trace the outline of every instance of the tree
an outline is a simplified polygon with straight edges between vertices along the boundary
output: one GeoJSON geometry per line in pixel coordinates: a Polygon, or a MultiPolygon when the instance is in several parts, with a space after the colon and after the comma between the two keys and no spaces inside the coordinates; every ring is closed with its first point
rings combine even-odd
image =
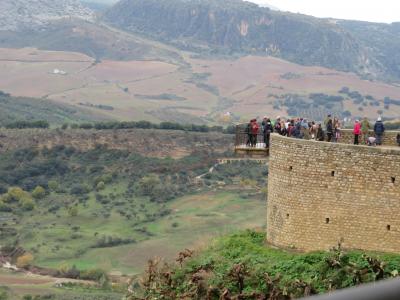
{"type": "Polygon", "coordinates": [[[19,257],[18,258],[16,264],[18,268],[25,268],[29,266],[30,266],[33,261],[34,258],[32,254],[28,253],[23,255],[19,257]]]}
{"type": "Polygon", "coordinates": [[[33,190],[32,195],[32,197],[39,200],[39,199],[43,199],[46,195],[46,191],[43,187],[39,186],[38,186],[33,190]]]}

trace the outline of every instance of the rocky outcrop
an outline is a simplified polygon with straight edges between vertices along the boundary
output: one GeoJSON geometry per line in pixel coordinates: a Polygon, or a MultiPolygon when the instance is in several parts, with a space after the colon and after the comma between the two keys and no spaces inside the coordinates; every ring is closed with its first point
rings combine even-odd
{"type": "MultiPolygon", "coordinates": [[[[318,65],[344,71],[352,71],[373,78],[383,76],[389,67],[377,56],[355,35],[338,24],[335,20],[321,19],[303,15],[276,11],[247,2],[238,0],[122,0],[105,14],[104,19],[108,22],[120,28],[147,35],[157,39],[171,43],[186,50],[228,54],[236,53],[240,54],[249,53],[274,56],[305,65],[318,65]]],[[[396,76],[400,78],[400,71],[396,76]]]]}
{"type": "Polygon", "coordinates": [[[52,21],[70,18],[76,18],[90,21],[94,21],[94,13],[89,9],[82,5],[79,0],[0,0],[0,31],[19,31],[35,29],[48,25],[52,21]]]}

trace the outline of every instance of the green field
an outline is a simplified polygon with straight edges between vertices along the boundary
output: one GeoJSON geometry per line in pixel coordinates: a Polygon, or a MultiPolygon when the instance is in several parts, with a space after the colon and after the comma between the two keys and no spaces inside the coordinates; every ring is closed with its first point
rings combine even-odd
{"type": "Polygon", "coordinates": [[[2,295],[7,295],[9,299],[15,300],[23,299],[24,296],[29,295],[35,296],[36,295],[54,295],[54,298],[46,298],[44,299],[71,300],[75,299],[96,300],[119,300],[123,297],[123,292],[115,292],[108,290],[104,290],[93,287],[88,283],[75,284],[71,285],[66,284],[64,287],[57,287],[62,281],[62,280],[49,277],[34,275],[28,275],[0,269],[0,300],[2,295]]]}
{"type": "MultiPolygon", "coordinates": [[[[257,197],[246,199],[234,192],[211,192],[186,196],[167,203],[167,208],[172,210],[172,213],[153,222],[143,223],[147,230],[147,235],[139,234],[136,229],[141,229],[142,224],[138,227],[114,213],[107,221],[93,219],[90,214],[97,209],[94,200],[85,210],[82,206],[82,213],[77,217],[66,218],[61,222],[55,218],[44,219],[38,216],[43,229],[48,224],[57,223],[56,228],[50,227],[35,234],[35,238],[25,243],[27,248],[36,247],[45,241],[48,247],[41,247],[36,263],[42,266],[57,268],[64,264],[74,265],[81,269],[101,268],[117,274],[121,272],[125,274],[140,273],[146,264],[147,260],[156,256],[169,259],[173,259],[179,251],[188,248],[196,248],[204,246],[213,237],[240,229],[262,227],[265,219],[265,201],[257,197]],[[132,244],[114,247],[94,249],[88,249],[96,240],[94,232],[107,235],[117,235],[124,238],[133,238],[138,241],[132,244]],[[82,238],[70,241],[71,231],[69,224],[81,227],[82,238]],[[55,245],[68,244],[56,252],[51,252],[55,245]],[[61,242],[59,237],[63,237],[64,242],[61,242]]],[[[26,226],[30,226],[36,220],[34,216],[26,226]]]]}

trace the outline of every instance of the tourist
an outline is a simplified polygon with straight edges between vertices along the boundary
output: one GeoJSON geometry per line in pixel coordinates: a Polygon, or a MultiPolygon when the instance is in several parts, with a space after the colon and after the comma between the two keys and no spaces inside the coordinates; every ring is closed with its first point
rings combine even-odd
{"type": "Polygon", "coordinates": [[[275,132],[279,133],[280,135],[281,127],[281,122],[279,118],[279,120],[277,119],[274,126],[273,127],[275,132]]]}
{"type": "Polygon", "coordinates": [[[308,140],[310,139],[309,126],[307,120],[308,119],[303,119],[301,122],[300,126],[302,127],[300,128],[301,134],[301,138],[306,139],[304,140],[308,140]]]}
{"type": "Polygon", "coordinates": [[[266,116],[264,116],[263,120],[261,126],[262,124],[262,130],[264,133],[264,129],[266,125],[268,117],[266,116]]]}
{"type": "Polygon", "coordinates": [[[359,137],[361,133],[361,125],[359,121],[360,120],[356,120],[354,126],[353,132],[354,136],[354,145],[359,145],[359,137]]]}
{"type": "Polygon", "coordinates": [[[253,121],[251,127],[251,147],[256,147],[257,143],[257,138],[259,131],[260,128],[258,123],[256,119],[251,120],[253,121]]]}
{"type": "Polygon", "coordinates": [[[341,124],[338,118],[334,118],[334,136],[335,142],[339,142],[341,138],[341,124]]]}
{"type": "Polygon", "coordinates": [[[294,127],[294,121],[293,119],[288,123],[287,136],[289,137],[293,137],[295,128],[294,127]]]}
{"type": "Polygon", "coordinates": [[[324,125],[326,130],[327,130],[327,126],[329,121],[331,118],[331,114],[328,114],[324,121],[324,125]]]}
{"type": "Polygon", "coordinates": [[[364,145],[365,144],[366,144],[368,140],[369,135],[369,131],[371,128],[369,121],[365,116],[361,124],[362,141],[364,145]]]}
{"type": "Polygon", "coordinates": [[[318,127],[314,121],[313,120],[310,124],[310,131],[311,139],[316,140],[316,136],[318,127]]]}
{"type": "Polygon", "coordinates": [[[286,136],[287,134],[286,124],[284,120],[281,120],[280,126],[280,130],[279,134],[283,136],[286,136]]]}
{"type": "Polygon", "coordinates": [[[398,146],[400,147],[400,133],[396,135],[398,136],[396,138],[398,146]]]}
{"type": "Polygon", "coordinates": [[[372,136],[368,137],[367,141],[367,145],[370,146],[376,146],[376,138],[372,136]]]}
{"type": "Polygon", "coordinates": [[[246,146],[248,147],[252,145],[252,135],[251,133],[253,120],[249,120],[251,121],[247,124],[245,132],[247,136],[246,146]]]}
{"type": "Polygon", "coordinates": [[[270,142],[270,136],[272,132],[273,134],[273,127],[271,122],[270,119],[267,119],[266,121],[266,125],[264,127],[264,133],[263,131],[265,147],[268,148],[269,148],[270,142]]]}
{"type": "Polygon", "coordinates": [[[330,142],[332,141],[333,131],[333,122],[331,118],[329,117],[327,121],[326,127],[327,141],[330,142]]]}
{"type": "Polygon", "coordinates": [[[385,131],[385,128],[381,117],[378,117],[378,119],[374,126],[374,131],[376,139],[376,144],[378,145],[382,145],[382,138],[385,131]]]}
{"type": "Polygon", "coordinates": [[[321,124],[318,124],[316,130],[316,140],[319,141],[324,141],[325,139],[325,135],[321,124]]]}

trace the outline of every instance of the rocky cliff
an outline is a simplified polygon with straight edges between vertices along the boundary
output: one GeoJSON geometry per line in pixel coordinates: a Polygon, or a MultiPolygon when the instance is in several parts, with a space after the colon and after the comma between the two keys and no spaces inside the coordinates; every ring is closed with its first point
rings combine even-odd
{"type": "MultiPolygon", "coordinates": [[[[211,54],[218,53],[230,54],[235,53],[250,53],[274,56],[305,65],[319,65],[345,71],[353,71],[368,77],[382,77],[391,66],[371,49],[358,37],[356,32],[350,31],[343,26],[339,26],[335,20],[321,19],[298,14],[284,13],[239,0],[122,0],[105,14],[104,19],[108,22],[123,29],[141,33],[163,41],[167,41],[187,50],[207,52],[211,54]]],[[[400,78],[400,71],[394,75],[400,78]]]]}
{"type": "Polygon", "coordinates": [[[48,24],[52,21],[69,18],[75,18],[87,20],[89,21],[94,20],[94,14],[90,9],[86,8],[77,0],[0,0],[0,31],[22,31],[22,30],[39,28],[48,24]]]}

